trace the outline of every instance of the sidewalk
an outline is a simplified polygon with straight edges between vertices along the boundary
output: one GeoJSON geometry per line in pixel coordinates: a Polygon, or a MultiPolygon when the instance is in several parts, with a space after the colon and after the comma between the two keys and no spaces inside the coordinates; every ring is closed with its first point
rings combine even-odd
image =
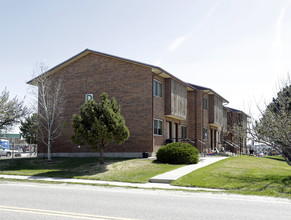
{"type": "Polygon", "coordinates": [[[102,181],[97,180],[75,179],[62,178],[50,177],[24,176],[14,175],[0,175],[0,178],[15,180],[21,180],[42,181],[51,182],[70,183],[89,184],[106,185],[124,187],[129,187],[149,189],[160,189],[187,190],[198,191],[196,190],[215,191],[223,191],[218,189],[199,188],[193,187],[187,187],[173,186],[169,184],[172,180],[175,180],[195,170],[208,165],[216,162],[223,159],[225,159],[228,157],[204,157],[200,159],[199,164],[188,165],[160,175],[151,178],[149,183],[132,183],[124,182],[102,181]]]}
{"type": "Polygon", "coordinates": [[[154,183],[168,183],[168,185],[171,181],[176,180],[181,177],[190,173],[193,171],[198,169],[209,165],[216,162],[228,158],[226,157],[220,157],[212,156],[209,156],[205,157],[201,157],[198,164],[193,164],[185,166],[163,174],[161,174],[151,178],[149,181],[149,182],[154,183]]]}

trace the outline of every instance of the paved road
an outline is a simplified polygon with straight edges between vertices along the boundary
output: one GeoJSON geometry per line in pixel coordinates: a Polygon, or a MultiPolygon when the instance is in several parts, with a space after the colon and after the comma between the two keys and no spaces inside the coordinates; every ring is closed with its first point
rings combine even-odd
{"type": "Polygon", "coordinates": [[[113,219],[117,220],[121,219],[125,220],[138,219],[165,219],[169,220],[173,219],[177,220],[181,219],[185,220],[190,219],[262,219],[291,219],[291,201],[284,199],[277,199],[264,197],[244,196],[203,193],[196,193],[173,191],[133,189],[106,187],[76,185],[58,184],[20,183],[0,181],[0,219],[28,219],[32,220],[37,219],[113,219]]]}

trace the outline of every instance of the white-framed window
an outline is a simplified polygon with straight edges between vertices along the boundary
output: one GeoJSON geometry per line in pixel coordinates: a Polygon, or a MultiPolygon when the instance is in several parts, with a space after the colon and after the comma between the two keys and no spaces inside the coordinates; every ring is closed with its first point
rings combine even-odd
{"type": "Polygon", "coordinates": [[[208,129],[209,128],[205,127],[203,129],[203,140],[208,140],[208,129]]]}
{"type": "Polygon", "coordinates": [[[206,110],[208,109],[208,102],[207,98],[203,97],[203,109],[206,110]]]}
{"type": "Polygon", "coordinates": [[[154,82],[153,90],[154,88],[154,96],[161,97],[162,99],[162,83],[157,80],[154,80],[153,84],[154,82]]]}
{"type": "Polygon", "coordinates": [[[185,139],[186,137],[187,139],[187,127],[185,126],[181,126],[181,138],[185,139]]]}
{"type": "Polygon", "coordinates": [[[158,135],[162,136],[163,132],[162,134],[163,128],[163,121],[158,119],[154,119],[154,135],[158,135]]]}

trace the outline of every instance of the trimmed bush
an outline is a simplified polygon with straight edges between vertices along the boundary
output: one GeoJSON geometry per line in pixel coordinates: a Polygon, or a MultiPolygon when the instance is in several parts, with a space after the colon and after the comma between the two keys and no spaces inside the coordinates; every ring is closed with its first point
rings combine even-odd
{"type": "Polygon", "coordinates": [[[157,153],[157,161],[162,162],[160,163],[180,164],[194,164],[198,163],[199,159],[199,151],[193,146],[187,143],[180,143],[176,142],[178,143],[173,143],[167,144],[167,145],[160,148],[157,153]]]}

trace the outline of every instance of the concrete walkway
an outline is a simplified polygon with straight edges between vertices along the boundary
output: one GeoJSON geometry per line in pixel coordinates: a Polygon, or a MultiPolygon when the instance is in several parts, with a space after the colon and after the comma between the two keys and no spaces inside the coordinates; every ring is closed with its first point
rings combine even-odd
{"type": "Polygon", "coordinates": [[[202,188],[192,187],[186,187],[174,186],[164,183],[169,183],[173,180],[175,180],[182,176],[187,174],[195,170],[208,165],[216,162],[223,159],[228,157],[204,157],[200,159],[199,164],[189,165],[185,166],[163,174],[157,176],[152,178],[149,183],[132,183],[124,182],[102,181],[97,180],[75,179],[64,178],[48,177],[30,176],[8,175],[0,175],[0,178],[14,180],[21,180],[42,181],[51,182],[70,183],[89,184],[106,185],[124,187],[129,187],[149,189],[161,189],[188,190],[197,191],[195,190],[217,191],[221,191],[223,190],[215,189],[202,188]]]}
{"type": "Polygon", "coordinates": [[[156,176],[151,178],[149,181],[149,182],[154,183],[169,183],[174,180],[176,180],[181,177],[190,173],[193,171],[198,169],[209,165],[216,162],[228,158],[226,157],[221,157],[211,156],[207,157],[201,157],[198,164],[193,164],[182,167],[156,176]]]}
{"type": "Polygon", "coordinates": [[[221,191],[223,190],[215,189],[202,188],[194,187],[187,187],[173,186],[168,184],[160,183],[132,183],[124,182],[102,181],[96,180],[74,179],[61,178],[49,177],[41,177],[29,176],[7,175],[0,175],[0,179],[1,178],[9,180],[20,180],[41,181],[51,182],[68,183],[89,184],[91,184],[109,186],[125,187],[129,187],[145,189],[166,189],[181,190],[198,191],[196,190],[211,191],[221,191]]]}

